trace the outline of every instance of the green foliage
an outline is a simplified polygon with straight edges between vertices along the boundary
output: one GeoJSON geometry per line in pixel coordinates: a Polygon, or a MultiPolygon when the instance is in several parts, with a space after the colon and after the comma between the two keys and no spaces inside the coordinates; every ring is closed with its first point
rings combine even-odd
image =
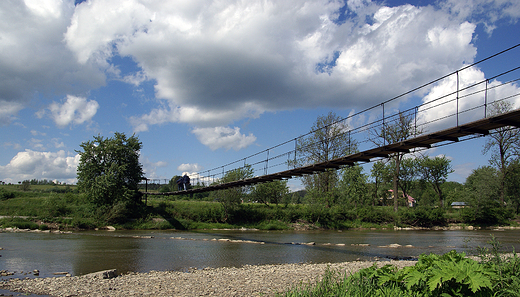
{"type": "MultiPolygon", "coordinates": [[[[290,161],[289,165],[293,167],[299,167],[305,165],[328,161],[343,156],[351,154],[357,151],[357,142],[350,138],[348,125],[338,116],[333,112],[329,112],[327,115],[319,116],[311,128],[306,137],[299,138],[296,147],[296,155],[295,159],[290,161]]],[[[334,202],[335,195],[326,193],[333,191],[337,187],[338,177],[338,172],[332,169],[302,177],[302,181],[305,186],[307,191],[313,191],[320,194],[313,197],[320,200],[320,202],[330,207],[334,202]]]]}
{"type": "Polygon", "coordinates": [[[353,166],[342,169],[342,177],[339,183],[339,188],[340,194],[342,198],[342,202],[346,204],[350,204],[355,206],[362,205],[366,205],[370,198],[368,188],[368,178],[363,172],[362,174],[363,168],[360,166],[353,166]]]}
{"type": "Polygon", "coordinates": [[[447,224],[446,216],[446,212],[443,208],[439,208],[424,206],[420,206],[413,208],[400,208],[399,213],[400,225],[410,226],[427,227],[439,226],[443,226],[447,224]]]}
{"type": "Polygon", "coordinates": [[[425,156],[419,160],[417,168],[419,169],[422,179],[427,182],[431,184],[438,196],[439,202],[439,207],[444,207],[444,199],[441,185],[446,182],[448,175],[454,171],[451,165],[451,161],[444,156],[439,156],[432,158],[425,156]]]}
{"type": "Polygon", "coordinates": [[[505,191],[507,198],[508,203],[514,210],[516,214],[520,214],[520,159],[516,159],[508,165],[505,177],[505,191]]]}
{"type": "Polygon", "coordinates": [[[417,264],[403,269],[403,279],[408,290],[412,289],[417,292],[421,292],[435,296],[442,296],[446,294],[450,296],[489,296],[492,288],[492,281],[497,280],[497,274],[486,266],[466,257],[465,253],[457,253],[455,250],[440,256],[434,254],[426,255],[421,255],[417,264]]]}
{"type": "Polygon", "coordinates": [[[89,201],[98,206],[110,206],[115,205],[123,201],[131,203],[135,205],[139,204],[141,196],[138,191],[138,184],[143,178],[142,166],[139,162],[139,152],[141,148],[141,143],[135,135],[127,138],[125,134],[116,132],[113,138],[105,138],[101,136],[96,136],[93,141],[89,141],[85,142],[80,145],[83,150],[78,152],[80,155],[80,163],[78,167],[78,187],[85,192],[89,201]]]}
{"type": "MultiPolygon", "coordinates": [[[[237,187],[232,189],[220,190],[211,192],[210,197],[214,200],[220,202],[224,208],[225,212],[228,216],[232,214],[243,201],[246,196],[246,194],[250,191],[250,187],[237,187]]],[[[254,172],[251,165],[245,165],[244,167],[238,168],[230,171],[226,173],[219,183],[226,183],[244,179],[252,177],[254,172]]]]}
{"type": "Polygon", "coordinates": [[[1,219],[0,220],[0,225],[4,228],[9,228],[29,229],[33,230],[39,228],[38,224],[35,223],[29,220],[28,220],[21,218],[3,218],[1,219]]]}
{"type": "Polygon", "coordinates": [[[421,255],[418,262],[413,266],[398,269],[394,266],[388,265],[378,268],[375,264],[369,268],[363,269],[352,275],[341,274],[328,268],[321,281],[314,285],[300,285],[279,296],[293,297],[300,296],[432,296],[520,296],[519,288],[520,260],[515,254],[508,259],[498,256],[500,260],[500,265],[488,260],[481,263],[471,259],[467,258],[465,254],[452,251],[443,255],[421,255]]]}
{"type": "Polygon", "coordinates": [[[9,199],[14,198],[15,198],[15,193],[10,191],[8,191],[2,188],[0,188],[0,201],[9,199]]]}
{"type": "Polygon", "coordinates": [[[471,203],[469,208],[464,208],[461,212],[462,219],[467,223],[483,225],[494,225],[500,223],[504,223],[512,217],[512,209],[505,208],[500,203],[499,179],[497,170],[489,166],[484,166],[474,170],[471,175],[467,178],[465,185],[468,192],[467,198],[467,202],[471,203]]]}
{"type": "Polygon", "coordinates": [[[258,202],[266,204],[272,203],[277,204],[283,200],[285,196],[289,194],[289,189],[287,185],[287,180],[278,180],[270,182],[257,184],[257,185],[253,187],[252,192],[251,199],[258,202]]]}

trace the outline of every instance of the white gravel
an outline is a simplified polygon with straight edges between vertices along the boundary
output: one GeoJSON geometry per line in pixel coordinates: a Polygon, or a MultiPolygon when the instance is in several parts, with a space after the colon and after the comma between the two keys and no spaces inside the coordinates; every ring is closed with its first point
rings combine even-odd
{"type": "Polygon", "coordinates": [[[324,273],[328,266],[335,271],[351,273],[372,265],[377,262],[379,266],[390,264],[400,267],[415,265],[415,261],[399,261],[365,262],[352,262],[321,264],[294,264],[247,266],[236,268],[212,268],[187,272],[167,271],[152,271],[148,273],[131,273],[122,275],[109,279],[102,279],[97,275],[90,275],[70,277],[44,278],[27,279],[23,280],[16,279],[0,282],[0,288],[17,292],[56,296],[208,296],[273,296],[278,292],[283,292],[295,286],[302,284],[315,283],[324,273]]]}

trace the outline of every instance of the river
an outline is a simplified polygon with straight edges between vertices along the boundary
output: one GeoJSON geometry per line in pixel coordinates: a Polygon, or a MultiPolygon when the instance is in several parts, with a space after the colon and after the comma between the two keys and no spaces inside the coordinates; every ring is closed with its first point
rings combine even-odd
{"type": "Polygon", "coordinates": [[[214,230],[193,232],[171,231],[89,231],[66,234],[20,232],[8,232],[0,233],[0,270],[16,272],[15,277],[33,277],[28,272],[38,268],[41,277],[53,276],[57,272],[67,272],[75,276],[108,269],[117,269],[119,273],[133,272],[147,272],[153,270],[168,270],[184,271],[195,268],[291,263],[317,263],[416,257],[423,253],[444,253],[453,249],[475,255],[477,247],[491,247],[487,244],[492,234],[501,242],[504,251],[520,250],[520,230],[474,230],[431,231],[357,230],[340,232],[336,231],[262,231],[214,230]]]}

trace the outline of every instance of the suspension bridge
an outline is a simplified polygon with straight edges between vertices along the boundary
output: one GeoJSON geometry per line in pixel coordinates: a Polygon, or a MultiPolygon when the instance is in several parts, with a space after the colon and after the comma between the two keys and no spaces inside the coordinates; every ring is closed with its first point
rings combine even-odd
{"type": "Polygon", "coordinates": [[[253,185],[278,180],[289,179],[387,158],[396,153],[409,153],[468,140],[488,135],[499,129],[513,129],[520,128],[520,109],[500,110],[497,106],[515,106],[516,99],[520,104],[520,86],[516,85],[520,79],[520,43],[500,52],[397,96],[323,127],[241,159],[206,171],[190,174],[193,188],[187,190],[172,192],[144,192],[148,195],[186,195],[253,185]],[[329,135],[330,128],[335,128],[349,146],[355,144],[356,152],[338,156],[329,156],[326,152],[323,160],[312,161],[305,152],[310,147],[316,148],[325,146],[324,142],[331,142],[338,134],[329,135]],[[406,136],[391,142],[383,135],[389,128],[400,125],[403,118],[407,119],[406,136]],[[222,182],[224,176],[231,171],[248,167],[254,171],[254,177],[228,182],[222,182]],[[491,78],[471,79],[480,72],[481,68],[487,68],[486,73],[492,72],[491,78]],[[308,142],[316,132],[327,136],[317,142],[308,142]]]}

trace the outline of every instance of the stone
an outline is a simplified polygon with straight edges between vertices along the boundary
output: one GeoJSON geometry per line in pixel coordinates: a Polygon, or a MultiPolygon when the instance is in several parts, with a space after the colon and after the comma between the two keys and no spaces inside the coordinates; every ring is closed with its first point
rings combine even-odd
{"type": "Polygon", "coordinates": [[[117,270],[115,269],[108,269],[110,270],[106,270],[92,273],[85,275],[88,277],[96,278],[101,279],[111,279],[116,277],[117,275],[117,270]]]}

